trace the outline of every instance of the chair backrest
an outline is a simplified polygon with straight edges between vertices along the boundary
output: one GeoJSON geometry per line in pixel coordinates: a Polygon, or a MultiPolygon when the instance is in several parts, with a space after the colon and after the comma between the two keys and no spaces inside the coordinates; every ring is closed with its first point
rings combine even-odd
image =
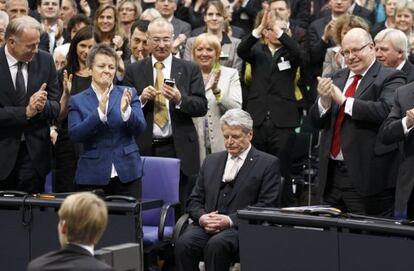
{"type": "MultiPolygon", "coordinates": [[[[153,157],[141,157],[143,164],[142,191],[142,199],[162,199],[165,205],[166,204],[179,202],[179,190],[180,168],[180,160],[175,158],[153,157]]],[[[160,219],[160,208],[154,209],[143,211],[143,225],[158,226],[160,219]]],[[[174,225],[174,212],[169,212],[167,219],[166,225],[170,226],[174,225]]]]}

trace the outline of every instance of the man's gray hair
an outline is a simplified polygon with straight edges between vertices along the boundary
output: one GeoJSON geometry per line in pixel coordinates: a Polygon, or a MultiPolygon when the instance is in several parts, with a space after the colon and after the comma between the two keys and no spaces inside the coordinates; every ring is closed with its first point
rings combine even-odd
{"type": "Polygon", "coordinates": [[[251,132],[253,129],[253,121],[249,113],[241,109],[237,108],[233,109],[231,109],[226,112],[220,119],[220,124],[223,129],[224,125],[231,126],[237,126],[241,127],[244,132],[251,132]]]}
{"type": "MultiPolygon", "coordinates": [[[[16,0],[6,0],[6,10],[10,9],[13,5],[16,0]]],[[[19,0],[19,2],[23,2],[25,6],[27,9],[28,11],[29,9],[29,5],[27,0],[19,0]]]]}
{"type": "Polygon", "coordinates": [[[41,31],[41,26],[39,22],[35,19],[29,16],[21,16],[10,21],[6,29],[5,36],[5,40],[13,36],[20,38],[21,35],[26,28],[31,28],[37,30],[40,35],[41,31]]]}
{"type": "Polygon", "coordinates": [[[9,18],[8,14],[4,11],[0,10],[0,21],[2,21],[3,22],[5,27],[7,27],[7,26],[9,22],[9,18]]]}
{"type": "Polygon", "coordinates": [[[155,28],[167,28],[173,36],[174,34],[174,29],[172,24],[167,20],[161,17],[159,18],[157,18],[150,22],[147,33],[150,35],[153,35],[154,29],[155,28]]]}
{"type": "Polygon", "coordinates": [[[397,29],[394,29],[388,28],[381,31],[375,36],[374,41],[376,42],[389,41],[395,50],[403,53],[405,59],[408,57],[409,53],[409,45],[407,37],[403,32],[397,29]]]}

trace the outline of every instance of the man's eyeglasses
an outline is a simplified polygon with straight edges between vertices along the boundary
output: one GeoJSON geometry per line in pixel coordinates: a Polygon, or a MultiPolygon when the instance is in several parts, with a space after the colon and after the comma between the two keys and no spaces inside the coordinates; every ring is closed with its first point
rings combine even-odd
{"type": "Polygon", "coordinates": [[[148,38],[152,40],[152,42],[154,42],[156,44],[160,44],[162,41],[164,44],[168,44],[172,42],[172,38],[168,37],[168,38],[150,37],[148,38]]]}
{"type": "Polygon", "coordinates": [[[356,48],[348,50],[341,50],[340,52],[343,57],[348,58],[351,54],[351,52],[354,56],[355,55],[359,53],[366,47],[371,44],[373,43],[371,42],[368,43],[361,47],[360,48],[356,48]]]}

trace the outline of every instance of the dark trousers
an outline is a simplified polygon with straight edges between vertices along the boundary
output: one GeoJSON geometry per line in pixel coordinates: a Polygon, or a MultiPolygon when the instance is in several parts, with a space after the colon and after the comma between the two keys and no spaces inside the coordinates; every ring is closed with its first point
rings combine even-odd
{"type": "Polygon", "coordinates": [[[65,135],[59,135],[58,139],[54,148],[54,160],[53,187],[53,192],[59,193],[64,192],[70,192],[75,191],[74,179],[77,167],[77,162],[79,157],[79,153],[78,146],[73,142],[65,135]]]}
{"type": "Polygon", "coordinates": [[[324,198],[323,197],[324,202],[345,212],[357,214],[384,217],[392,217],[395,197],[395,189],[387,189],[379,193],[371,195],[361,195],[357,190],[353,184],[352,179],[344,162],[330,160],[329,165],[329,171],[327,188],[325,189],[324,198]]]}
{"type": "Polygon", "coordinates": [[[182,271],[194,271],[199,270],[198,266],[200,261],[204,261],[205,265],[207,271],[228,271],[231,264],[239,259],[239,250],[238,231],[234,228],[230,228],[213,235],[205,232],[204,229],[197,225],[190,224],[176,243],[174,249],[175,258],[177,270],[182,271]]]}
{"type": "Polygon", "coordinates": [[[0,190],[15,190],[24,191],[30,194],[41,193],[44,191],[45,179],[46,176],[42,176],[37,172],[29,155],[25,141],[20,143],[19,151],[15,165],[12,171],[9,176],[5,179],[0,181],[0,190]]]}
{"type": "Polygon", "coordinates": [[[253,135],[252,144],[258,149],[264,152],[274,155],[280,159],[280,168],[281,174],[284,179],[284,182],[282,188],[281,198],[279,204],[283,206],[287,206],[293,204],[293,196],[292,185],[290,176],[291,160],[291,153],[293,149],[296,135],[293,128],[278,128],[270,119],[266,119],[260,126],[255,126],[253,135]]]}
{"type": "Polygon", "coordinates": [[[105,195],[115,195],[130,196],[134,197],[139,200],[141,199],[142,195],[142,186],[141,179],[134,180],[130,182],[126,183],[121,182],[118,177],[113,177],[110,181],[108,185],[102,185],[104,186],[96,185],[77,185],[77,191],[90,191],[98,189],[102,189],[105,195]]]}

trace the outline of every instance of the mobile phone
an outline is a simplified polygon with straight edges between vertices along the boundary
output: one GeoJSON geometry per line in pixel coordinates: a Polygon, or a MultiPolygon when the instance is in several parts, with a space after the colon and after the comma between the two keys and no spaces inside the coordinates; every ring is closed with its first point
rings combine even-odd
{"type": "Polygon", "coordinates": [[[164,83],[169,86],[174,87],[175,87],[175,79],[164,79],[164,83]]]}

